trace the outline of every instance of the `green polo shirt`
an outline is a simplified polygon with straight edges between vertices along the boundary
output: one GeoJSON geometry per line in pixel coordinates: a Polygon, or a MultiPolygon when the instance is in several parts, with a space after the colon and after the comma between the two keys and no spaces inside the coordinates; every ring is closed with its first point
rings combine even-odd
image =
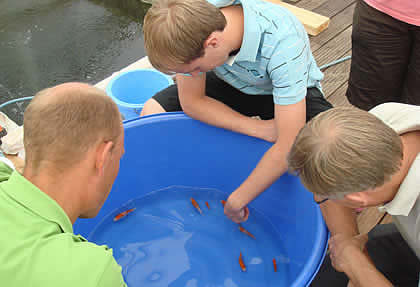
{"type": "Polygon", "coordinates": [[[90,286],[113,287],[125,286],[120,267],[113,257],[111,249],[91,243],[82,237],[74,235],[72,225],[68,217],[61,207],[52,199],[27,180],[17,172],[0,162],[0,263],[0,285],[9,287],[38,286],[47,287],[51,286],[70,287],[90,286]]]}

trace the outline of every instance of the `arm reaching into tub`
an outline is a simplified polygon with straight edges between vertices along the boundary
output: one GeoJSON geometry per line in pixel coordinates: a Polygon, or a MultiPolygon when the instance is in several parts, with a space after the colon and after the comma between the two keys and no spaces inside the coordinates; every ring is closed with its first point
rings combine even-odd
{"type": "Polygon", "coordinates": [[[287,170],[287,156],[296,136],[299,131],[305,124],[306,108],[306,100],[304,99],[297,103],[289,105],[275,105],[275,123],[278,136],[275,143],[267,151],[254,169],[248,177],[229,197],[225,209],[225,213],[229,218],[238,223],[246,220],[248,216],[246,210],[246,206],[260,194],[265,190],[287,170]]]}

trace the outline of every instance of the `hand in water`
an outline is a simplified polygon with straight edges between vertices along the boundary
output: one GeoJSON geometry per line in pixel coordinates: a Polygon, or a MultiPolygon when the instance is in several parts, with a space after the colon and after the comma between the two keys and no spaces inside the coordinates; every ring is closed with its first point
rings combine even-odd
{"type": "Polygon", "coordinates": [[[230,197],[229,198],[224,206],[224,212],[226,216],[236,223],[238,223],[243,222],[247,220],[249,216],[249,211],[248,207],[239,208],[235,208],[235,206],[230,197]]]}

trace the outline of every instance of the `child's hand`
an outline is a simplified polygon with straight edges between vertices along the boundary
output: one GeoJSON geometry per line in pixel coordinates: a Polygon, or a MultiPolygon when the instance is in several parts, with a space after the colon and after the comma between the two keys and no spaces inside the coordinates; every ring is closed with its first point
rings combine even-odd
{"type": "Polygon", "coordinates": [[[243,222],[247,220],[249,215],[249,211],[248,207],[239,208],[235,208],[235,206],[233,200],[229,197],[224,207],[224,212],[226,216],[236,223],[239,223],[243,222]]]}

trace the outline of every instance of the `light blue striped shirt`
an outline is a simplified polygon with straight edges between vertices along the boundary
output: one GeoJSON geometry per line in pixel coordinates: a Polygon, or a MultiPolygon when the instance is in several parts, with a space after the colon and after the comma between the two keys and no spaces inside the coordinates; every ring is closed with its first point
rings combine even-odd
{"type": "Polygon", "coordinates": [[[299,102],[306,96],[307,88],[316,87],[321,90],[320,81],[324,76],[318,68],[311,52],[308,36],[303,26],[293,14],[281,6],[261,0],[207,0],[218,7],[224,7],[232,5],[242,5],[244,13],[244,36],[239,53],[231,58],[223,65],[215,68],[214,72],[220,78],[242,92],[250,95],[267,94],[273,94],[274,104],[287,105],[299,102]]]}

